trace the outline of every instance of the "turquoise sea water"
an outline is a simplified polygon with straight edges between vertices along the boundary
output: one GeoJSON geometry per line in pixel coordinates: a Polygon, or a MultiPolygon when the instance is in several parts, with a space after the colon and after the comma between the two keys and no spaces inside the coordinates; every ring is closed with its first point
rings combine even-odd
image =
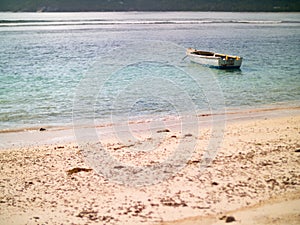
{"type": "Polygon", "coordinates": [[[82,107],[76,107],[83,112],[76,115],[91,116],[102,121],[108,120],[112,115],[120,117],[176,115],[176,105],[185,105],[187,96],[195,105],[199,112],[208,110],[212,107],[219,107],[209,105],[206,94],[180,67],[197,67],[200,76],[204,71],[215,77],[224,97],[224,103],[229,110],[261,107],[272,104],[299,104],[300,96],[300,13],[237,13],[203,12],[142,12],[126,12],[123,13],[0,13],[0,130],[17,129],[40,126],[72,124],[72,118],[75,98],[82,80],[88,75],[98,80],[99,73],[92,68],[97,68],[103,72],[107,68],[101,62],[102,57],[111,57],[110,68],[123,62],[122,69],[115,71],[105,82],[104,86],[98,87],[99,92],[94,103],[90,105],[89,88],[85,87],[87,96],[81,91],[82,107]],[[169,50],[173,57],[182,59],[185,55],[184,49],[189,47],[242,56],[244,60],[241,69],[231,71],[203,68],[184,59],[178,68],[159,61],[169,50]],[[144,43],[149,56],[153,49],[153,60],[140,61],[142,43],[144,43]],[[184,50],[172,52],[172,44],[184,50]],[[87,107],[93,108],[93,115],[85,112],[87,107]],[[127,65],[126,58],[133,58],[133,64],[127,65]],[[176,103],[169,101],[167,96],[176,99],[176,103]],[[127,45],[129,41],[138,43],[127,45]],[[139,76],[144,78],[137,80],[139,76]]]}

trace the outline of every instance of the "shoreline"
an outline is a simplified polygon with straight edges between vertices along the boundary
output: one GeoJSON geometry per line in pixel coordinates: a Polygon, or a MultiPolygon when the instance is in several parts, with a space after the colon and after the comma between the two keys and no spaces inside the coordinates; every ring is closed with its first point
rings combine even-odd
{"type": "MultiPolygon", "coordinates": [[[[144,168],[154,165],[158,165],[180,145],[184,148],[195,147],[192,155],[179,170],[174,170],[168,177],[155,184],[146,186],[130,186],[129,180],[142,182],[148,177],[139,177],[139,170],[122,185],[114,181],[114,175],[122,174],[124,167],[116,166],[111,177],[98,173],[95,167],[87,162],[85,156],[88,149],[71,141],[67,143],[63,140],[53,139],[53,143],[40,144],[33,146],[24,145],[10,147],[0,151],[0,224],[73,224],[167,224],[193,218],[216,218],[231,212],[242,225],[253,212],[247,209],[277,196],[289,196],[287,202],[291,203],[293,195],[298,202],[300,194],[299,168],[300,154],[299,134],[300,114],[298,106],[295,110],[284,110],[278,114],[258,113],[247,113],[243,119],[229,118],[222,137],[211,134],[210,126],[200,126],[200,132],[195,134],[187,129],[182,132],[165,124],[164,130],[154,129],[152,133],[133,132],[137,140],[125,135],[122,140],[106,135],[99,147],[103,148],[124,165],[129,164],[144,168]],[[214,160],[203,169],[201,169],[210,140],[221,137],[222,143],[214,160]],[[140,149],[153,151],[135,151],[140,149]],[[239,209],[244,212],[239,215],[239,209]]],[[[45,131],[36,133],[47,136],[53,131],[45,131]]],[[[218,220],[217,224],[225,224],[225,220],[218,220]]],[[[278,211],[271,211],[276,216],[278,211]]]]}
{"type": "MultiPolygon", "coordinates": [[[[114,128],[120,126],[120,124],[109,121],[102,121],[102,123],[98,123],[92,126],[90,125],[83,125],[75,128],[73,124],[56,126],[37,126],[15,129],[10,129],[0,130],[0,150],[25,146],[40,146],[48,144],[68,144],[76,142],[76,136],[73,130],[82,130],[94,128],[99,131],[99,133],[106,135],[115,132],[114,128]],[[39,130],[43,128],[43,132],[39,130]]],[[[187,115],[186,118],[191,117],[198,120],[198,124],[203,127],[212,127],[212,119],[221,119],[221,123],[230,123],[240,121],[249,121],[261,118],[274,118],[297,115],[300,113],[300,106],[294,105],[286,105],[276,105],[276,107],[270,107],[273,105],[258,108],[240,109],[241,110],[233,109],[228,109],[222,114],[217,113],[213,114],[209,113],[200,113],[195,117],[187,115]]],[[[166,116],[153,119],[150,117],[132,120],[125,122],[127,124],[121,124],[130,127],[138,126],[141,127],[146,126],[147,128],[153,123],[158,125],[156,128],[152,126],[152,129],[162,129],[165,125],[174,126],[178,126],[181,122],[182,118],[173,116],[166,116]]],[[[140,132],[148,132],[144,129],[141,129],[140,132]]]]}
{"type": "MultiPolygon", "coordinates": [[[[233,108],[225,107],[225,108],[223,113],[218,113],[217,109],[213,114],[211,111],[203,112],[198,112],[197,115],[199,117],[204,116],[227,115],[244,115],[250,113],[258,113],[256,114],[267,112],[277,112],[289,110],[300,110],[300,106],[298,102],[294,101],[288,102],[280,102],[272,104],[262,105],[258,105],[254,107],[242,107],[244,108],[232,107],[233,108]]],[[[37,131],[41,128],[45,128],[51,130],[65,130],[73,128],[73,122],[64,124],[35,124],[23,126],[0,129],[0,134],[5,133],[21,132],[32,131],[37,131]]],[[[156,115],[150,115],[146,117],[136,117],[129,121],[129,123],[138,123],[150,121],[154,118],[158,120],[163,120],[169,117],[176,117],[172,115],[165,115],[157,117],[156,115]]],[[[98,121],[97,121],[96,127],[109,126],[114,125],[108,118],[98,121]]],[[[117,118],[123,118],[122,116],[117,118]]]]}

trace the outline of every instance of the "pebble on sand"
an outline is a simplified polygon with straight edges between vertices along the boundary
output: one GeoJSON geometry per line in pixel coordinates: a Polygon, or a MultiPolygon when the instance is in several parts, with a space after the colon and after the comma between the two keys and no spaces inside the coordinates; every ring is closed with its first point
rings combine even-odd
{"type": "Polygon", "coordinates": [[[227,216],[225,220],[226,223],[228,223],[236,221],[234,217],[232,216],[227,216]]]}

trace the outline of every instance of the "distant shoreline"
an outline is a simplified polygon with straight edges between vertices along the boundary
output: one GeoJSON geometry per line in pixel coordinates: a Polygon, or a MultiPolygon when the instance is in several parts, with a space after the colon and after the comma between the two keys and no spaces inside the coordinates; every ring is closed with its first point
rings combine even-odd
{"type": "Polygon", "coordinates": [[[147,1],[149,0],[114,0],[104,1],[90,0],[83,2],[80,0],[73,0],[72,2],[64,0],[59,1],[51,0],[38,0],[40,1],[32,0],[25,1],[11,0],[4,0],[0,7],[0,11],[14,11],[37,12],[88,12],[86,11],[102,12],[109,11],[109,12],[148,11],[157,11],[161,12],[176,11],[194,11],[239,12],[300,12],[300,1],[295,1],[279,0],[275,1],[271,0],[262,0],[258,2],[253,2],[246,0],[241,0],[237,1],[227,0],[220,1],[214,0],[210,1],[204,0],[179,0],[175,1],[167,0],[164,1],[156,0],[147,1]]]}
{"type": "Polygon", "coordinates": [[[91,10],[83,11],[38,11],[22,11],[4,10],[0,10],[0,13],[97,13],[97,12],[101,13],[110,12],[108,13],[115,12],[123,13],[128,12],[135,12],[139,13],[148,12],[215,12],[234,13],[300,13],[300,10],[280,11],[232,11],[212,10],[115,10],[95,11],[91,10]]]}

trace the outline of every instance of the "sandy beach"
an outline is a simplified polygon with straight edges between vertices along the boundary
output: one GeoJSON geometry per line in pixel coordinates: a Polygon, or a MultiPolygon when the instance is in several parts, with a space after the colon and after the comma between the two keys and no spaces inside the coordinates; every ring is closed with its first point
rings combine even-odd
{"type": "Polygon", "coordinates": [[[168,178],[154,185],[140,186],[121,185],[114,182],[109,178],[97,172],[85,161],[84,150],[72,136],[72,131],[67,131],[69,137],[62,142],[54,133],[61,135],[60,131],[49,130],[38,132],[29,138],[43,140],[32,145],[27,144],[22,132],[15,132],[14,134],[0,133],[2,140],[11,138],[6,146],[3,145],[0,151],[0,224],[158,224],[248,224],[300,224],[300,138],[300,108],[286,109],[275,116],[269,112],[249,112],[241,119],[229,118],[224,129],[221,145],[214,160],[205,169],[199,170],[203,162],[204,151],[212,135],[209,126],[202,126],[198,135],[191,132],[182,133],[175,126],[157,130],[155,134],[138,133],[139,141],[126,140],[126,144],[112,137],[106,137],[101,140],[103,147],[115,158],[126,163],[145,166],[157,163],[178,147],[178,143],[183,143],[185,147],[192,142],[196,142],[193,154],[183,167],[168,178]],[[158,147],[152,151],[136,153],[133,148],[145,148],[150,145],[158,147]],[[46,142],[40,135],[51,137],[53,141],[46,142]],[[11,143],[19,136],[15,146],[11,143]]]}

